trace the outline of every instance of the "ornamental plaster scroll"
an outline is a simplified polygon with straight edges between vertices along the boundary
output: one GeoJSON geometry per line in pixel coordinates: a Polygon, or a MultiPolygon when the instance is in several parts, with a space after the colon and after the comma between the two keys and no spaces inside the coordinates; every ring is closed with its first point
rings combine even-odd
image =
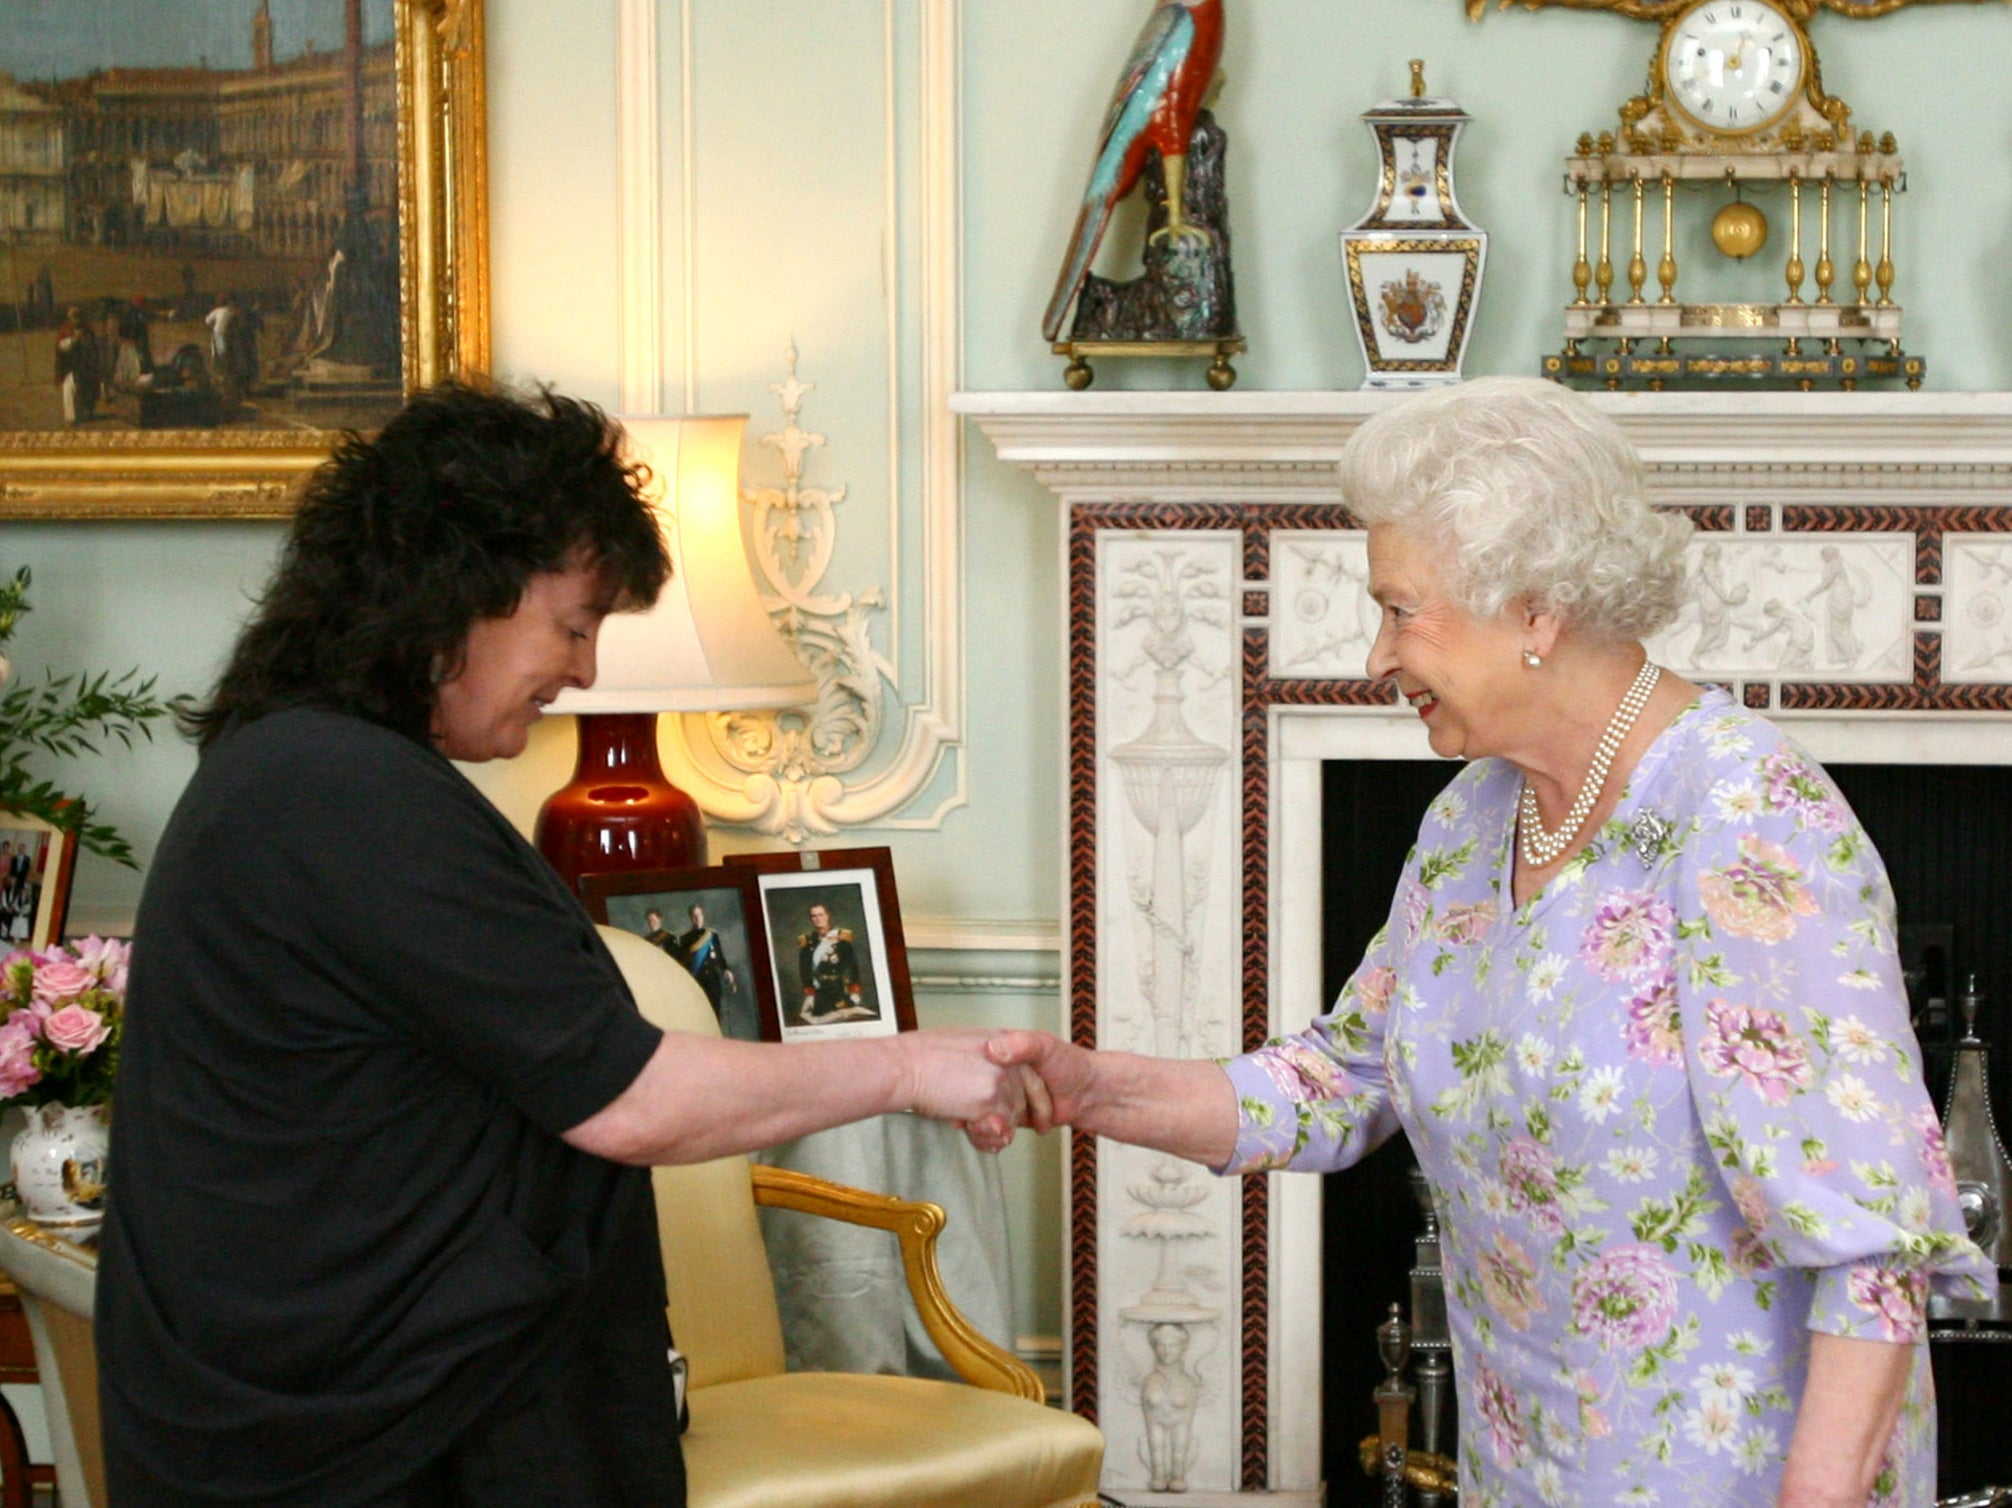
{"type": "Polygon", "coordinates": [[[1742,535],[1695,535],[1686,552],[1687,584],[1677,622],[1650,640],[1650,653],[1662,663],[1693,677],[1819,679],[1829,682],[1909,682],[1913,677],[1914,536],[1910,534],[1742,535]]]}
{"type": "Polygon", "coordinates": [[[835,591],[827,581],[848,489],[806,484],[806,453],[826,443],[826,436],[805,430],[798,422],[813,385],[797,374],[798,353],[793,340],[786,351],[786,378],[770,387],[783,410],[784,427],[759,437],[781,459],[782,485],[743,487],[741,497],[751,510],[750,543],[767,609],[819,685],[816,701],[805,708],[716,714],[701,719],[711,761],[738,774],[745,809],[720,814],[793,843],[836,831],[846,817],[847,777],[856,774],[878,747],[895,681],[893,665],[873,647],[872,621],[888,608],[884,586],[835,591]]]}
{"type": "Polygon", "coordinates": [[[939,558],[926,571],[935,695],[920,704],[903,706],[898,667],[874,645],[874,626],[889,610],[890,593],[883,584],[845,590],[829,579],[848,487],[809,484],[808,459],[828,438],[798,423],[815,385],[798,376],[799,353],[793,339],[785,350],[785,378],[769,386],[783,412],[783,428],[761,434],[760,445],[775,452],[782,473],[779,485],[744,485],[741,496],[750,511],[749,544],[766,608],[818,684],[817,698],[805,708],[688,716],[684,721],[684,748],[697,780],[691,792],[710,816],[800,844],[850,826],[935,827],[948,808],[963,801],[961,764],[955,791],[933,812],[905,819],[897,814],[929,788],[960,735],[942,708],[961,709],[961,685],[948,672],[960,669],[950,566],[939,558]],[[903,741],[892,762],[869,772],[888,730],[904,712],[903,741]]]}
{"type": "Polygon", "coordinates": [[[1943,624],[1943,680],[1958,683],[2003,683],[2012,680],[2012,541],[2000,536],[1951,535],[1944,540],[1945,600],[1958,605],[1943,624]]]}
{"type": "Polygon", "coordinates": [[[1131,938],[1131,968],[1111,970],[1101,982],[1113,1045],[1171,1057],[1236,1051],[1237,991],[1232,987],[1238,883],[1236,863],[1237,627],[1235,608],[1240,535],[1203,533],[1161,538],[1142,532],[1112,538],[1100,552],[1101,628],[1099,694],[1100,803],[1123,818],[1112,826],[1116,839],[1100,856],[1103,936],[1131,938]]]}

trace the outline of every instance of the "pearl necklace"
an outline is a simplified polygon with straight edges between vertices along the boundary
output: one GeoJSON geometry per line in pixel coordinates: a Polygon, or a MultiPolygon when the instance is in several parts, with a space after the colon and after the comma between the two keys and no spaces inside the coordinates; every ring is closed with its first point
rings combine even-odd
{"type": "Polygon", "coordinates": [[[1545,830],[1534,793],[1525,777],[1520,796],[1518,827],[1522,860],[1528,868],[1542,869],[1558,858],[1583,826],[1601,796],[1615,754],[1633,728],[1661,675],[1661,668],[1645,659],[1600,739],[1585,778],[1560,828],[1545,830]]]}

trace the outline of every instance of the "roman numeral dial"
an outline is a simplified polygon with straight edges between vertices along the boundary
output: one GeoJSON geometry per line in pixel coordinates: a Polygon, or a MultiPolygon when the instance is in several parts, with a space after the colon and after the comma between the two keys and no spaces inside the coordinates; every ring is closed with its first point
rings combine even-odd
{"type": "Polygon", "coordinates": [[[1807,46],[1799,27],[1770,0],[1699,0],[1669,23],[1662,51],[1661,68],[1664,97],[1691,124],[1715,135],[1744,136],[1774,124],[1790,111],[1807,78],[1807,46]]]}

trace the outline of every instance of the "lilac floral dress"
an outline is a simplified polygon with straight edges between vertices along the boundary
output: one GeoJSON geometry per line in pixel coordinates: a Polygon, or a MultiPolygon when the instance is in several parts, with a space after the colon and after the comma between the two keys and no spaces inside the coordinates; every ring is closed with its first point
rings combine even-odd
{"type": "Polygon", "coordinates": [[[1765,1505],[1774,1503],[1803,1385],[1811,1330],[1915,1345],[1912,1380],[1871,1501],[1922,1506],[1934,1500],[1934,1415],[1923,1315],[1930,1286],[1966,1296],[1988,1291],[1994,1269],[1966,1238],[1898,980],[1891,893],[1880,860],[1828,776],[1775,729],[1712,688],[1657,739],[1596,839],[1520,910],[1509,893],[1518,771],[1495,758],[1465,768],[1429,809],[1385,927],[1328,1015],[1229,1064],[1243,1121],[1231,1171],[1342,1168],[1402,1126],[1432,1187],[1440,1217],[1459,1403],[1463,1505],[1765,1505]]]}

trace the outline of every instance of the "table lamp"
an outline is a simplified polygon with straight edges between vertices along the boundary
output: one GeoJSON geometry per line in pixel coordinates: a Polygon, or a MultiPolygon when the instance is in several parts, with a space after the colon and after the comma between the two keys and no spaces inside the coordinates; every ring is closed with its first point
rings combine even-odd
{"type": "Polygon", "coordinates": [[[658,754],[657,713],[769,709],[814,701],[819,685],[783,639],[763,606],[748,565],[740,517],[738,466],[745,415],[676,418],[623,418],[631,457],[647,464],[653,476],[652,499],[673,562],[672,576],[650,612],[613,614],[605,620],[598,643],[597,678],[590,688],[564,690],[548,711],[578,716],[578,757],[571,781],[548,797],[538,816],[533,841],[574,890],[584,874],[682,868],[706,864],[707,837],[698,804],[664,776],[658,754]]]}

